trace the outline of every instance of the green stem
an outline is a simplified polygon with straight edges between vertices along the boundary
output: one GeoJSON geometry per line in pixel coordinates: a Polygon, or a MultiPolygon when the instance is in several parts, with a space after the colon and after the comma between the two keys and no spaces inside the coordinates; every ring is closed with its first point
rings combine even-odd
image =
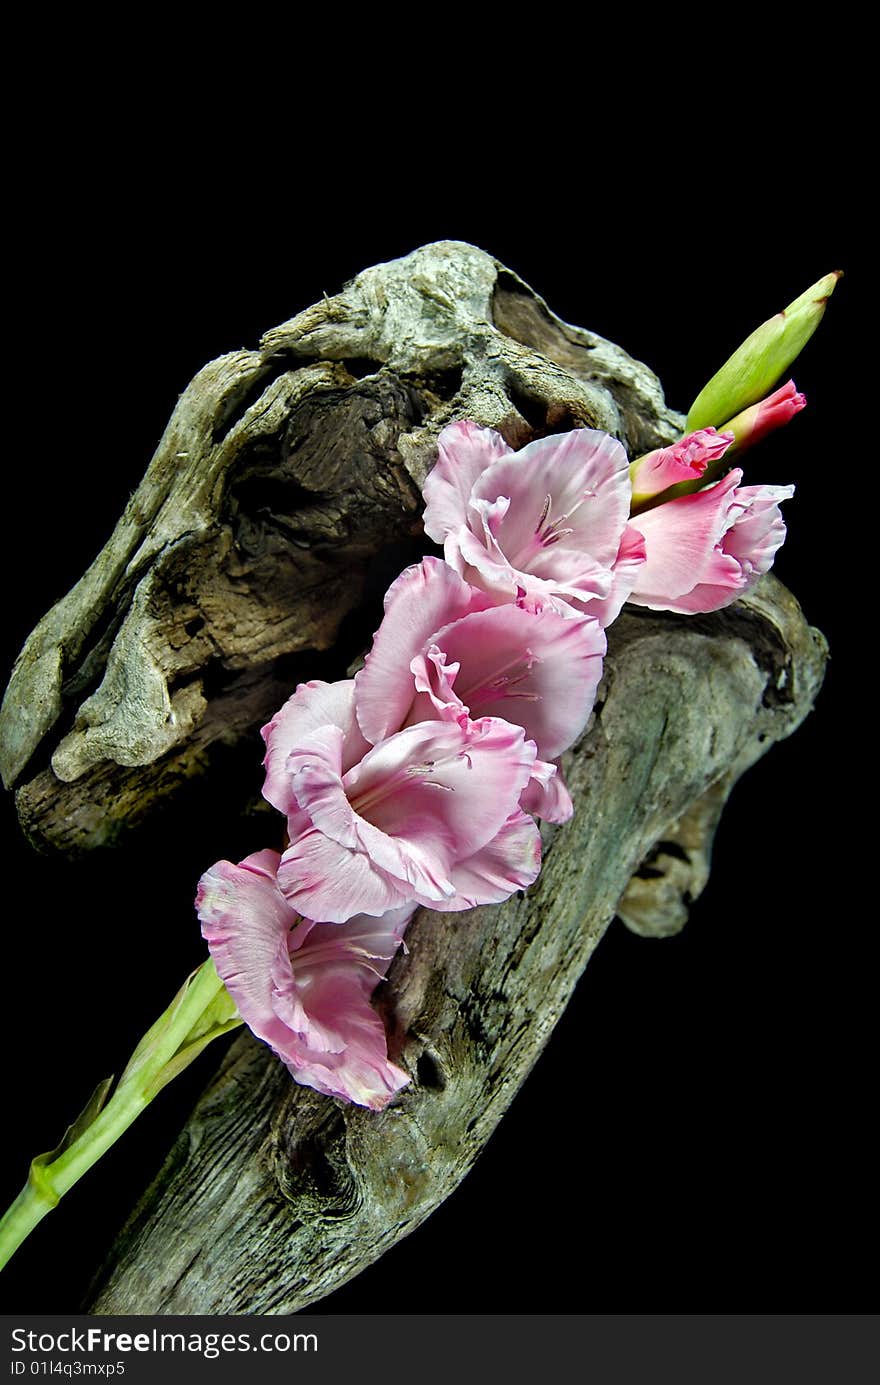
{"type": "Polygon", "coordinates": [[[85,1111],[68,1130],[58,1148],[33,1160],[26,1185],[0,1221],[0,1269],[4,1266],[24,1239],[70,1188],[109,1149],[167,1082],[185,1068],[213,1039],[242,1024],[235,1007],[218,976],[210,958],[186,982],[174,1000],[138,1045],[108,1102],[109,1081],[100,1086],[85,1111]]]}

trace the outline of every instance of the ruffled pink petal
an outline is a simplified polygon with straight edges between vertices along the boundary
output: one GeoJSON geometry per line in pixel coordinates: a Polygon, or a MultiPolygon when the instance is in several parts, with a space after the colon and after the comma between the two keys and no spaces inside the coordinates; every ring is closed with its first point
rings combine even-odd
{"type": "Polygon", "coordinates": [[[278,874],[280,887],[291,905],[308,918],[340,923],[356,913],[377,915],[415,898],[440,903],[456,894],[449,875],[453,864],[493,838],[516,807],[531,774],[537,752],[522,730],[498,719],[484,718],[474,722],[427,721],[407,728],[377,745],[340,780],[338,769],[342,735],[338,728],[324,727],[310,734],[288,758],[288,771],[305,826],[299,826],[283,856],[278,874]]]}
{"type": "Polygon", "coordinates": [[[375,865],[361,849],[349,849],[313,829],[297,836],[283,854],[278,872],[279,886],[291,906],[307,917],[335,923],[346,922],[359,912],[377,916],[411,902],[414,896],[411,887],[375,865]]]}
{"type": "Polygon", "coordinates": [[[305,736],[324,725],[334,725],[343,732],[342,761],[343,771],[357,762],[369,748],[361,733],[356,720],[354,698],[355,685],[352,679],[331,683],[314,680],[301,685],[261,732],[266,745],[264,797],[281,812],[289,814],[295,811],[287,767],[287,757],[305,736]]]}
{"type": "Polygon", "coordinates": [[[359,914],[344,924],[308,923],[308,932],[294,944],[294,933],[285,943],[286,977],[274,983],[273,1008],[295,1033],[300,1033],[311,1059],[316,1054],[343,1054],[350,1049],[364,1026],[380,1040],[383,1059],[385,1054],[384,1032],[375,1012],[365,1003],[387,971],[415,909],[410,905],[375,918],[359,914]],[[350,990],[354,1003],[345,1003],[346,987],[350,990]]]}
{"type": "Polygon", "coordinates": [[[645,540],[647,557],[639,573],[636,586],[629,598],[633,603],[675,610],[670,603],[692,590],[697,583],[708,580],[714,585],[738,587],[740,568],[738,563],[724,554],[720,547],[727,526],[732,494],[742,477],[742,472],[735,468],[721,482],[702,491],[666,502],[634,519],[633,524],[645,540]]]}
{"type": "Polygon", "coordinates": [[[559,764],[549,765],[541,761],[536,761],[535,771],[529,784],[520,799],[520,807],[526,813],[531,814],[553,824],[561,824],[570,820],[574,811],[574,806],[559,764]],[[540,774],[540,769],[555,770],[554,774],[540,774]]]}
{"type": "Polygon", "coordinates": [[[462,910],[485,904],[502,902],[517,890],[527,888],[539,876],[541,861],[541,843],[539,831],[532,818],[518,809],[504,824],[492,840],[454,866],[451,873],[457,892],[452,899],[438,903],[430,903],[429,907],[442,911],[462,910]]]}
{"type": "Polygon", "coordinates": [[[473,718],[488,716],[502,719],[522,727],[542,758],[553,759],[569,746],[582,730],[592,708],[606,650],[605,633],[594,619],[577,615],[568,619],[547,606],[537,611],[514,605],[503,605],[468,615],[435,632],[434,643],[443,653],[446,665],[459,665],[454,682],[454,693],[473,718]]]}
{"type": "Polygon", "coordinates": [[[218,972],[234,1001],[242,1018],[258,1036],[281,1052],[288,1039],[290,1030],[276,1014],[272,1005],[272,973],[280,940],[285,938],[295,918],[279,891],[275,879],[280,858],[277,852],[267,850],[248,856],[239,866],[221,859],[200,878],[195,905],[218,972]]]}
{"type": "Polygon", "coordinates": [[[606,628],[616,620],[623,606],[638,583],[647,555],[645,539],[633,523],[625,527],[616,561],[612,569],[612,585],[606,598],[574,603],[576,608],[597,619],[602,627],[606,628]]]}
{"type": "Polygon", "coordinates": [[[541,568],[541,572],[516,568],[509,563],[493,539],[491,548],[469,529],[463,527],[447,539],[444,551],[447,559],[469,584],[490,593],[498,604],[510,602],[521,592],[552,602],[556,596],[572,600],[602,599],[609,595],[612,585],[612,572],[595,561],[589,553],[563,548],[561,544],[548,552],[544,559],[535,561],[534,568],[541,568]]]}
{"type": "Polygon", "coordinates": [[[529,779],[536,756],[535,744],[526,738],[522,728],[494,718],[482,718],[462,726],[456,722],[428,721],[409,727],[377,746],[345,778],[346,792],[356,812],[397,841],[423,845],[424,850],[451,862],[491,840],[514,810],[529,779]]]}
{"type": "Polygon", "coordinates": [[[554,546],[588,554],[595,564],[608,569],[615,559],[629,512],[631,493],[628,462],[623,446],[609,435],[596,430],[579,429],[537,440],[486,468],[473,487],[472,501],[493,501],[504,495],[511,503],[495,537],[512,567],[546,577],[554,546]]]}
{"type": "Polygon", "coordinates": [[[794,487],[761,486],[740,488],[734,513],[734,521],[722,540],[726,559],[737,563],[740,576],[735,587],[725,584],[714,585],[710,582],[699,583],[689,592],[678,598],[675,610],[688,614],[708,612],[720,609],[746,593],[771,566],[775,555],[785,538],[786,528],[777,504],[794,494],[794,487]]]}
{"type": "Polygon", "coordinates": [[[485,468],[511,451],[499,433],[470,421],[460,421],[447,426],[438,437],[438,460],[423,485],[425,507],[423,520],[426,534],[437,543],[443,543],[448,534],[466,523],[468,498],[476,481],[485,468]]]}
{"type": "Polygon", "coordinates": [[[219,973],[252,1031],[275,1049],[299,1083],[378,1110],[410,1079],[388,1059],[384,1026],[368,1000],[388,967],[413,911],[411,905],[374,920],[357,916],[342,926],[302,923],[278,890],[275,878],[279,857],[274,851],[256,853],[237,866],[223,860],[201,878],[197,902],[203,930],[219,973]]]}
{"type": "Polygon", "coordinates": [[[770,570],[776,553],[785,540],[786,527],[778,507],[781,502],[794,496],[794,486],[763,486],[738,487],[736,498],[740,511],[735,523],[724,537],[724,549],[738,561],[749,580],[770,570]]]}
{"type": "Polygon", "coordinates": [[[376,744],[402,727],[412,699],[412,685],[406,673],[415,657],[424,651],[434,631],[470,612],[484,609],[491,604],[488,596],[468,585],[442,560],[427,556],[421,563],[405,570],[389,589],[385,598],[385,614],[363,668],[354,679],[356,714],[360,729],[369,742],[376,744]]]}
{"type": "Polygon", "coordinates": [[[430,719],[453,720],[467,719],[467,708],[455,692],[454,683],[460,669],[460,664],[448,662],[442,650],[435,645],[430,645],[425,653],[413,659],[410,666],[415,688],[415,694],[406,717],[406,726],[430,719]]]}
{"type": "MultiPolygon", "coordinates": [[[[329,726],[311,733],[288,758],[288,769],[296,798],[308,825],[304,834],[313,826],[342,849],[361,853],[379,870],[399,884],[405,883],[428,897],[444,898],[452,893],[442,842],[432,850],[422,841],[387,833],[376,826],[369,811],[375,799],[396,798],[409,787],[411,772],[406,756],[411,747],[405,738],[394,736],[380,746],[384,753],[378,760],[374,749],[366,773],[381,764],[385,779],[374,783],[367,796],[370,801],[366,817],[350,802],[339,774],[341,731],[329,726]]],[[[342,890],[332,883],[332,901],[328,895],[325,919],[333,921],[341,900],[350,899],[342,881],[342,890]]],[[[310,910],[297,903],[301,911],[311,917],[319,906],[313,902],[310,910]]],[[[285,868],[283,889],[287,892],[288,875],[285,868]]],[[[356,783],[360,764],[352,771],[356,783]]],[[[291,830],[291,849],[297,839],[291,830]]],[[[364,904],[364,912],[374,912],[372,907],[364,904]]],[[[349,906],[346,918],[354,911],[349,906]]]]}
{"type": "Polygon", "coordinates": [[[659,449],[640,459],[632,468],[633,501],[658,494],[672,486],[687,481],[694,481],[704,474],[709,464],[720,459],[734,440],[733,432],[717,433],[714,427],[708,427],[687,435],[668,447],[659,449]]]}

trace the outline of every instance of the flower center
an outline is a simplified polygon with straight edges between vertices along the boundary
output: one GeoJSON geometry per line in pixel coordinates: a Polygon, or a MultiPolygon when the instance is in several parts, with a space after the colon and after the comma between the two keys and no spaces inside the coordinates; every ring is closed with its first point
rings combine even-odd
{"type": "Polygon", "coordinates": [[[532,668],[541,661],[528,647],[524,651],[517,651],[509,661],[489,673],[484,674],[470,687],[464,690],[455,690],[461,701],[472,709],[481,705],[508,698],[535,701],[541,700],[539,693],[512,690],[531,673],[532,668]]]}
{"type": "Polygon", "coordinates": [[[417,782],[423,787],[438,789],[448,792],[454,792],[454,787],[432,777],[438,772],[464,758],[471,768],[471,761],[467,751],[462,750],[447,755],[437,760],[427,760],[404,766],[361,793],[349,799],[350,804],[355,813],[369,821],[369,813],[388,798],[392,796],[402,787],[417,782]]]}

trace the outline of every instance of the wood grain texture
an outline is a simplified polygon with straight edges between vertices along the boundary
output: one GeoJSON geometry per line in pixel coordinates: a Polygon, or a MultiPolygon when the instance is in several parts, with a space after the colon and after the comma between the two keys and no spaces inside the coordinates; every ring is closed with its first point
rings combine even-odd
{"type": "Polygon", "coordinates": [[[640,862],[652,862],[636,881],[640,930],[663,932],[705,883],[708,849],[721,801],[742,772],[807,714],[821,681],[825,654],[823,638],[809,629],[789,592],[767,577],[752,597],[723,613],[694,620],[628,612],[612,627],[606,673],[592,724],[564,761],[577,810],[572,823],[545,831],[545,862],[536,886],[504,905],[453,916],[420,912],[410,929],[408,954],[399,954],[380,993],[394,1058],[410,1071],[413,1081],[381,1115],[338,1104],[292,1084],[277,1059],[248,1036],[236,1042],[100,1274],[89,1311],[114,1314],[287,1313],[314,1303],[364,1268],[429,1215],[467,1173],[538,1056],[640,862]]]}
{"type": "Polygon", "coordinates": [[[666,408],[657,377],[610,342],[559,321],[533,291],[486,253],[461,242],[441,242],[362,273],[343,290],[266,334],[258,350],[233,352],[205,366],[183,393],[147,472],[108,542],[82,579],[39,623],[18,658],[0,712],[0,770],[7,786],[16,785],[19,820],[35,845],[74,854],[111,841],[199,780],[208,795],[221,772],[225,783],[254,750],[253,735],[297,681],[314,676],[314,656],[332,649],[345,660],[356,656],[373,632],[358,617],[366,599],[423,550],[420,485],[435,456],[437,434],[450,419],[470,417],[501,430],[514,446],[544,432],[591,425],[613,433],[638,452],[675,436],[681,420],[666,408]]]}
{"type": "MultiPolygon", "coordinates": [[[[533,291],[491,257],[467,244],[444,241],[364,272],[342,290],[267,333],[257,350],[234,352],[206,366],[183,393],[149,469],[102,553],[74,589],[41,620],[17,662],[0,714],[0,766],[33,843],[73,855],[107,843],[193,791],[251,792],[259,726],[326,653],[342,671],[368,644],[376,595],[423,550],[420,489],[445,423],[465,416],[501,430],[512,446],[575,426],[597,426],[618,436],[634,455],[676,437],[682,428],[651,371],[602,338],[559,321],[533,291]]],[[[100,1313],[285,1313],[315,1303],[416,1227],[464,1178],[538,1056],[599,939],[616,912],[638,933],[661,935],[677,930],[708,876],[712,834],[729,790],[744,770],[807,715],[821,681],[825,650],[784,587],[767,577],[748,599],[715,616],[688,618],[628,610],[609,631],[609,653],[594,716],[564,764],[577,812],[564,828],[544,828],[544,867],[535,887],[503,905],[456,916],[419,913],[376,1001],[386,1014],[391,1054],[413,1081],[381,1115],[350,1108],[296,1086],[268,1051],[247,1035],[236,1042],[98,1276],[90,1308],[100,1313]]]]}

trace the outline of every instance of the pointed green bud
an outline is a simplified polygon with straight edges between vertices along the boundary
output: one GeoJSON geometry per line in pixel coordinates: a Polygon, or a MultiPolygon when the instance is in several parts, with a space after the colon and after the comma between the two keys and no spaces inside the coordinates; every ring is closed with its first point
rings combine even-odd
{"type": "Polygon", "coordinates": [[[825,276],[807,290],[785,309],[758,327],[716,373],[696,398],[687,416],[686,433],[711,426],[720,428],[736,415],[767,396],[796,358],[819,324],[827,301],[841,276],[840,270],[825,276]]]}

